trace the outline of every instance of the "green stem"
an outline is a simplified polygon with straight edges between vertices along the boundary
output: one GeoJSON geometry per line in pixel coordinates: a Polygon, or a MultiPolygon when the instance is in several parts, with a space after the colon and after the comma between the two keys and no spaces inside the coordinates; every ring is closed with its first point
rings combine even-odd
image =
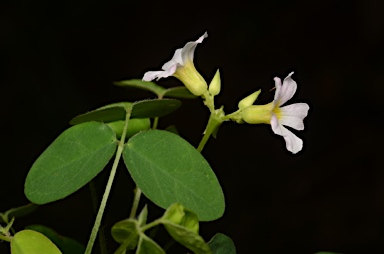
{"type": "MultiPolygon", "coordinates": [[[[97,195],[94,179],[89,182],[89,187],[90,189],[92,204],[95,215],[97,212],[98,204],[98,200],[97,195]]],[[[107,254],[107,249],[105,241],[105,232],[104,227],[101,226],[99,232],[98,231],[99,242],[101,254],[107,254]]]]}
{"type": "Polygon", "coordinates": [[[204,135],[197,148],[197,149],[201,154],[201,152],[206,144],[211,135],[217,130],[223,121],[222,119],[215,114],[211,114],[209,119],[205,130],[204,135]]]}
{"type": "Polygon", "coordinates": [[[158,125],[159,117],[155,117],[153,121],[153,124],[152,129],[156,129],[158,125]]]}
{"type": "Polygon", "coordinates": [[[161,224],[162,220],[162,218],[160,218],[150,223],[145,225],[142,227],[141,228],[141,232],[144,233],[144,231],[145,231],[160,224],[161,224]]]}
{"type": "Polygon", "coordinates": [[[86,249],[85,254],[90,254],[92,250],[98,231],[100,227],[101,221],[111,189],[112,185],[116,172],[119,161],[121,157],[124,146],[125,139],[126,133],[127,130],[131,112],[129,110],[126,115],[126,117],[123,131],[117,150],[115,158],[110,174],[100,206],[95,221],[94,225],[92,229],[91,233],[86,249]]]}
{"type": "Polygon", "coordinates": [[[139,203],[142,191],[141,193],[141,191],[137,186],[136,189],[134,191],[135,195],[134,196],[134,200],[133,202],[131,211],[130,216],[129,218],[133,220],[136,215],[137,210],[139,203]]]}
{"type": "Polygon", "coordinates": [[[13,238],[6,236],[0,235],[0,240],[4,241],[11,242],[11,239],[13,238]]]}

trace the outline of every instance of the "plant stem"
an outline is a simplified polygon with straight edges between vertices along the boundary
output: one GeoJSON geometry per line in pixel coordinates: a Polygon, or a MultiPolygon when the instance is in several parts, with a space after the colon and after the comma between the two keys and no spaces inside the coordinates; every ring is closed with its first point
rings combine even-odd
{"type": "Polygon", "coordinates": [[[136,215],[137,210],[139,203],[142,191],[141,193],[141,191],[137,186],[134,191],[134,193],[135,193],[133,202],[131,211],[130,216],[129,218],[133,220],[136,215]]]}
{"type": "Polygon", "coordinates": [[[155,117],[153,121],[153,124],[152,129],[156,129],[158,125],[159,117],[155,117]]]}
{"type": "Polygon", "coordinates": [[[0,235],[0,240],[4,241],[11,242],[11,237],[7,237],[7,236],[0,235]]]}
{"type": "Polygon", "coordinates": [[[160,224],[161,224],[162,220],[162,218],[160,218],[150,223],[145,225],[142,227],[141,228],[141,232],[144,233],[144,231],[145,231],[160,224]]]}
{"type": "MultiPolygon", "coordinates": [[[[97,213],[98,201],[94,179],[89,182],[89,187],[90,189],[92,204],[95,215],[97,213]]],[[[101,226],[98,233],[99,241],[100,248],[101,254],[107,254],[107,250],[105,240],[105,232],[104,227],[101,226]]]]}
{"type": "Polygon", "coordinates": [[[216,113],[211,113],[210,117],[207,124],[204,134],[204,135],[197,148],[197,150],[201,153],[210,136],[217,130],[223,121],[220,117],[221,116],[217,116],[216,113]]]}
{"type": "Polygon", "coordinates": [[[115,158],[110,174],[105,190],[95,221],[94,225],[92,229],[91,233],[86,249],[85,254],[90,254],[92,250],[98,231],[101,223],[101,221],[111,189],[114,178],[116,173],[117,167],[123,151],[126,133],[127,130],[131,112],[127,111],[124,127],[122,135],[120,140],[118,146],[115,158]]]}

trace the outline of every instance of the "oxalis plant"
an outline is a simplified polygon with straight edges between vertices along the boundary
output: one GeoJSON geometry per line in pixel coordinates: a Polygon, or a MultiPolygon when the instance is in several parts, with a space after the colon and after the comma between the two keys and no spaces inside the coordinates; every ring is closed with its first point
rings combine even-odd
{"type": "Polygon", "coordinates": [[[257,91],[238,101],[238,109],[234,112],[226,114],[223,108],[215,105],[214,97],[220,93],[221,83],[219,69],[208,84],[195,68],[193,61],[195,48],[207,37],[207,32],[196,41],[187,43],[184,47],[176,50],[171,60],[165,63],[160,71],[148,71],[143,78],[116,82],[118,86],[142,89],[152,92],[157,98],[131,102],[120,102],[104,106],[73,118],[70,122],[71,126],[58,136],[34,162],[25,180],[25,195],[32,203],[0,213],[0,240],[10,243],[11,254],[72,253],[91,253],[97,237],[100,243],[100,253],[107,253],[166,253],[167,246],[160,246],[154,239],[152,231],[162,225],[174,240],[194,253],[215,254],[221,253],[234,254],[236,250],[233,241],[226,235],[219,233],[207,241],[199,235],[199,223],[217,220],[223,215],[225,208],[225,198],[219,182],[214,172],[201,153],[210,136],[215,137],[222,123],[228,121],[233,121],[239,124],[270,124],[273,132],[283,137],[288,151],[296,153],[303,149],[303,141],[284,126],[299,130],[304,130],[303,119],[307,116],[309,107],[305,102],[282,106],[295,94],[297,86],[290,73],[282,82],[277,76],[274,80],[275,92],[273,101],[265,105],[253,105],[261,91],[257,91]],[[34,211],[38,205],[42,205],[65,198],[87,184],[93,189],[92,179],[104,169],[111,170],[86,247],[78,242],[60,235],[50,228],[39,225],[32,225],[16,233],[12,227],[15,218],[34,211]],[[106,250],[104,235],[99,229],[119,163],[124,163],[135,184],[133,202],[127,218],[114,224],[109,232],[115,241],[121,245],[115,250],[106,250]],[[211,114],[198,147],[194,147],[178,135],[174,127],[158,131],[157,126],[160,118],[177,110],[181,105],[180,99],[200,98],[211,114]],[[147,220],[148,210],[147,205],[139,207],[141,195],[165,210],[161,217],[151,221],[147,220]],[[152,81],[174,76],[182,82],[184,86],[165,88],[152,81]],[[104,168],[113,157],[112,169],[104,168]]]}

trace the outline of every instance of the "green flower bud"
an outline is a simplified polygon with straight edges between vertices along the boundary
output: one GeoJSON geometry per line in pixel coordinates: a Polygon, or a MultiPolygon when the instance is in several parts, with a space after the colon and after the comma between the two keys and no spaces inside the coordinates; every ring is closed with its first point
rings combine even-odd
{"type": "Polygon", "coordinates": [[[221,89],[221,81],[219,69],[216,72],[214,77],[211,82],[209,86],[209,93],[213,96],[215,96],[219,94],[221,89]]]}
{"type": "Polygon", "coordinates": [[[246,97],[239,102],[238,107],[238,108],[242,110],[249,106],[250,106],[255,102],[261,91],[261,89],[259,89],[259,90],[246,97]]]}

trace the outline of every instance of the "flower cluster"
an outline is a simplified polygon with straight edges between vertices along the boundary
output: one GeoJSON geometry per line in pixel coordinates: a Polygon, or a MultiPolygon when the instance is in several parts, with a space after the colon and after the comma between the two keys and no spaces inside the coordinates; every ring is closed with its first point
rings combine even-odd
{"type": "Polygon", "coordinates": [[[287,150],[293,153],[301,152],[304,142],[284,126],[287,126],[297,130],[303,130],[304,126],[303,119],[307,116],[309,109],[308,103],[299,103],[283,106],[286,102],[292,98],[297,89],[297,84],[291,77],[293,72],[286,77],[283,82],[277,76],[274,80],[276,90],[273,101],[265,105],[253,105],[259,95],[260,90],[240,101],[239,106],[239,110],[226,116],[221,108],[220,110],[214,110],[213,100],[212,98],[220,92],[220,80],[219,71],[217,71],[215,76],[211,83],[208,91],[206,82],[196,69],[193,62],[195,48],[199,44],[208,36],[206,32],[199,39],[193,42],[189,42],[182,48],[176,50],[171,60],[164,64],[161,71],[149,71],[144,74],[143,80],[148,81],[173,76],[177,78],[196,96],[201,96],[205,99],[205,103],[210,109],[212,114],[215,112],[220,112],[216,116],[219,123],[230,119],[239,123],[260,124],[270,124],[274,133],[283,137],[286,143],[287,150]]]}

